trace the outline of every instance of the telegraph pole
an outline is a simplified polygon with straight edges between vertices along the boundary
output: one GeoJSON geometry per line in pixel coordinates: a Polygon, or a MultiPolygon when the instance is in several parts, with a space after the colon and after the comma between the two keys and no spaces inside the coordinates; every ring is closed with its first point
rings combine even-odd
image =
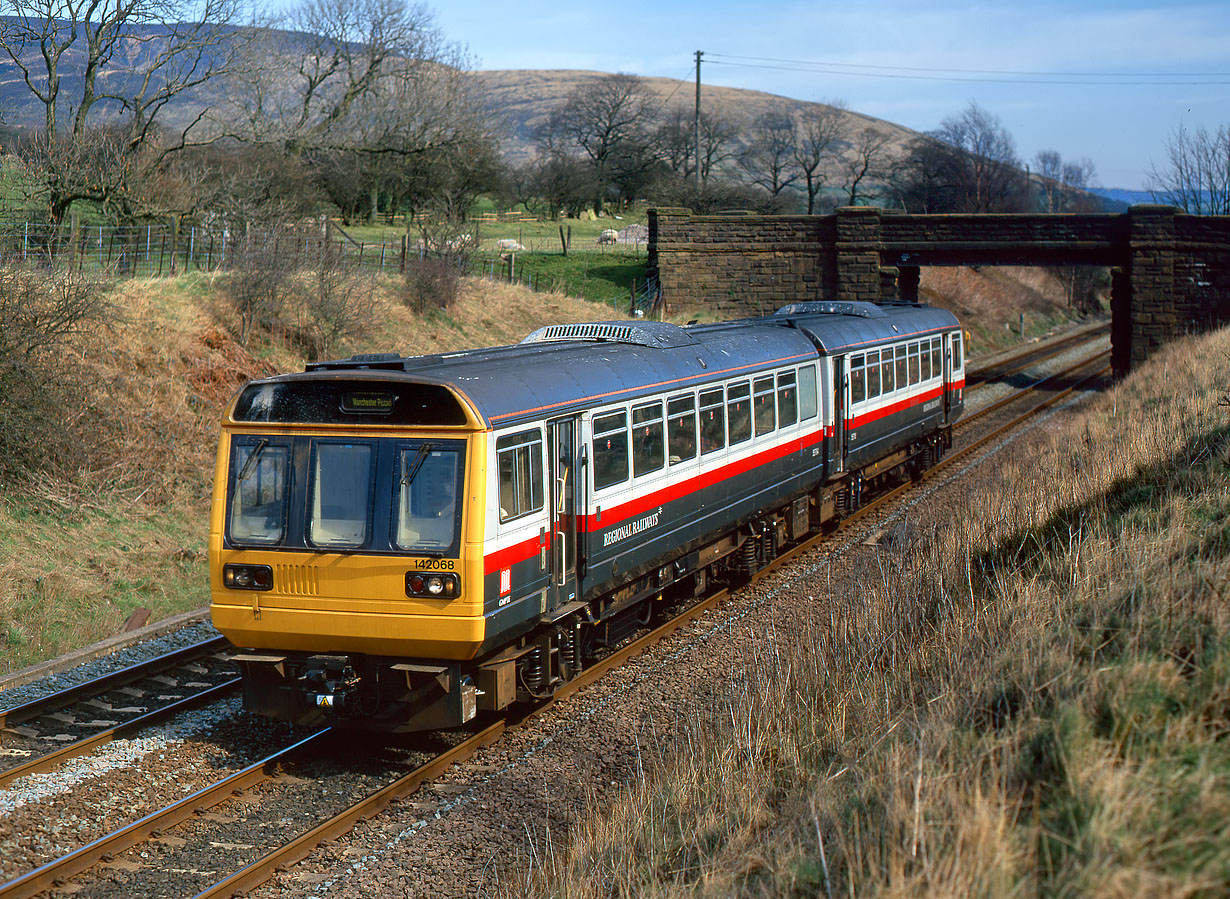
{"type": "Polygon", "coordinates": [[[701,100],[701,60],[704,52],[697,50],[695,54],[696,86],[695,91],[694,149],[695,153],[695,183],[698,194],[701,188],[700,128],[701,100]]]}

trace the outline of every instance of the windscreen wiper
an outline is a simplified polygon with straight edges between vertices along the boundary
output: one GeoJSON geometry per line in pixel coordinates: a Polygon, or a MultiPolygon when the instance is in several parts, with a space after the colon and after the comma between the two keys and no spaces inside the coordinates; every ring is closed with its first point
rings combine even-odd
{"type": "Polygon", "coordinates": [[[432,448],[431,442],[426,442],[421,445],[417,454],[411,464],[407,469],[400,482],[400,487],[406,487],[412,483],[425,461],[432,448]]]}
{"type": "Polygon", "coordinates": [[[268,438],[262,438],[251,452],[237,475],[237,482],[242,482],[247,479],[269,442],[268,438]]]}

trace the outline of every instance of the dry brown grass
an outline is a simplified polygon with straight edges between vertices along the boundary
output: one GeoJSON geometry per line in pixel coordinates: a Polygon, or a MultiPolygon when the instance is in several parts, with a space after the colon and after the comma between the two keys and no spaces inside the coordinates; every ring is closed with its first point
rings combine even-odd
{"type": "Polygon", "coordinates": [[[1057,417],[1004,459],[995,484],[952,499],[952,514],[916,518],[905,550],[884,549],[860,589],[826,595],[822,572],[799,588],[817,597],[802,617],[776,623],[730,681],[741,685],[720,708],[704,710],[663,751],[643,759],[651,773],[611,808],[601,809],[533,870],[532,894],[548,896],[910,895],[1224,896],[1230,883],[1230,582],[1230,413],[1225,406],[1230,331],[1176,343],[1117,387],[1093,400],[1086,416],[1057,417]]]}
{"type": "Polygon", "coordinates": [[[973,354],[988,352],[1019,343],[1019,315],[1025,315],[1026,337],[1035,337],[1074,317],[1067,301],[1063,285],[1051,270],[1046,268],[1001,266],[997,267],[924,267],[921,271],[920,298],[925,302],[951,310],[972,334],[970,350],[973,354]]]}
{"type": "MultiPolygon", "coordinates": [[[[149,607],[155,620],[208,602],[205,556],[208,505],[221,409],[246,379],[301,369],[305,361],[288,333],[239,346],[234,313],[221,302],[214,277],[197,275],[176,279],[121,282],[113,296],[124,317],[111,330],[90,335],[73,346],[69,363],[85,388],[64,422],[81,443],[81,467],[73,472],[30,472],[18,482],[0,483],[0,674],[115,634],[134,609],[149,607]]],[[[340,344],[335,353],[394,351],[410,354],[515,342],[541,324],[606,317],[610,311],[564,296],[537,294],[512,286],[467,279],[460,302],[450,312],[416,316],[401,301],[400,284],[391,280],[373,282],[375,320],[364,336],[340,344]]]]}

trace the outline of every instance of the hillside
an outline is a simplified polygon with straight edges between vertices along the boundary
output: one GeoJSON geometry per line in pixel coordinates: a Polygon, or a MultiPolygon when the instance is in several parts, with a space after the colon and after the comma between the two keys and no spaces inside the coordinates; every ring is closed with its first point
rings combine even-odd
{"type": "MultiPolygon", "coordinates": [[[[534,130],[546,121],[552,111],[561,106],[570,91],[604,77],[610,73],[576,70],[489,70],[470,73],[492,116],[504,123],[507,138],[503,146],[505,155],[513,161],[522,161],[530,155],[534,130]]],[[[702,106],[736,122],[747,123],[768,112],[783,113],[796,117],[823,105],[757,91],[702,84],[702,106]]],[[[855,134],[867,127],[889,136],[894,146],[901,147],[918,133],[898,125],[852,111],[841,111],[844,133],[855,134]]],[[[688,110],[693,109],[694,91],[692,83],[668,78],[645,78],[644,85],[661,101],[664,108],[675,106],[688,110]]]]}

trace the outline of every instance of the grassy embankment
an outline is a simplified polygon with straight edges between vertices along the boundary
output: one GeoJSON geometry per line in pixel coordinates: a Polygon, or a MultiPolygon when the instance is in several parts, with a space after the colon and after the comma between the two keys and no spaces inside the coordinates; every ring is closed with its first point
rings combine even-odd
{"type": "Polygon", "coordinates": [[[883,895],[1212,896],[1230,892],[1230,415],[1225,361],[1230,355],[1230,331],[1175,343],[1121,384],[1089,402],[1087,414],[1060,414],[1006,455],[995,486],[970,493],[932,523],[916,521],[904,546],[881,548],[857,596],[827,595],[821,580],[806,619],[777,622],[774,645],[749,651],[748,671],[731,673],[729,706],[697,714],[725,726],[685,725],[662,756],[643,759],[649,775],[572,834],[568,846],[534,868],[531,885],[510,885],[509,891],[545,896],[883,895]]]}
{"type": "MultiPolygon", "coordinates": [[[[134,609],[149,608],[155,620],[206,603],[205,531],[218,417],[222,405],[245,378],[301,369],[304,359],[283,339],[253,340],[247,348],[236,345],[237,324],[219,295],[219,278],[196,274],[174,279],[121,282],[115,292],[124,320],[71,348],[72,364],[86,372],[89,387],[76,410],[65,410],[65,421],[88,420],[99,424],[82,436],[98,464],[66,478],[37,477],[0,486],[0,674],[115,634],[134,609]]],[[[555,294],[537,293],[488,281],[472,280],[456,308],[418,317],[397,300],[394,283],[385,282],[374,326],[363,338],[345,341],[333,355],[394,349],[410,353],[514,342],[543,323],[611,318],[610,308],[555,294]]],[[[1033,309],[1054,287],[1017,287],[1011,277],[997,284],[1002,309],[989,300],[962,300],[965,283],[941,284],[939,289],[956,291],[937,300],[962,310],[974,331],[1014,341],[999,320],[1014,320],[1018,308],[1033,309]]],[[[594,237],[608,221],[575,223],[574,234],[594,237]]],[[[587,252],[593,267],[621,251],[595,249],[587,252]]],[[[538,228],[557,227],[552,223],[532,223],[538,228]]],[[[506,223],[505,230],[530,227],[506,223]]]]}
{"type": "MultiPolygon", "coordinates": [[[[87,371],[90,390],[78,410],[65,410],[66,421],[80,417],[101,423],[81,438],[97,443],[90,454],[96,466],[66,477],[33,476],[20,483],[0,484],[0,675],[117,633],[135,608],[150,608],[154,620],[208,603],[205,555],[208,505],[221,408],[246,378],[302,369],[305,360],[285,340],[265,338],[241,348],[231,336],[239,331],[211,276],[193,275],[179,279],[121,282],[115,292],[124,320],[72,347],[72,364],[87,371]]],[[[515,342],[544,323],[590,320],[607,314],[590,302],[475,280],[467,281],[462,298],[452,309],[417,316],[398,301],[394,283],[383,284],[376,323],[365,336],[345,341],[336,354],[396,350],[409,354],[515,342]]]]}
{"type": "MultiPolygon", "coordinates": [[[[643,287],[647,254],[645,244],[598,245],[598,236],[605,229],[619,230],[630,225],[644,225],[647,220],[645,212],[641,210],[619,219],[609,217],[538,221],[471,222],[472,232],[479,241],[475,256],[482,269],[506,277],[506,268],[497,244],[500,239],[516,240],[523,248],[515,253],[515,273],[518,282],[527,283],[532,275],[534,285],[600,303],[617,313],[627,311],[632,289],[643,287]],[[560,230],[570,242],[568,255],[563,253],[560,230]]],[[[355,241],[378,244],[385,242],[394,244],[406,233],[405,226],[359,225],[344,229],[355,241]]],[[[418,236],[412,225],[409,235],[417,245],[418,236]]]]}

